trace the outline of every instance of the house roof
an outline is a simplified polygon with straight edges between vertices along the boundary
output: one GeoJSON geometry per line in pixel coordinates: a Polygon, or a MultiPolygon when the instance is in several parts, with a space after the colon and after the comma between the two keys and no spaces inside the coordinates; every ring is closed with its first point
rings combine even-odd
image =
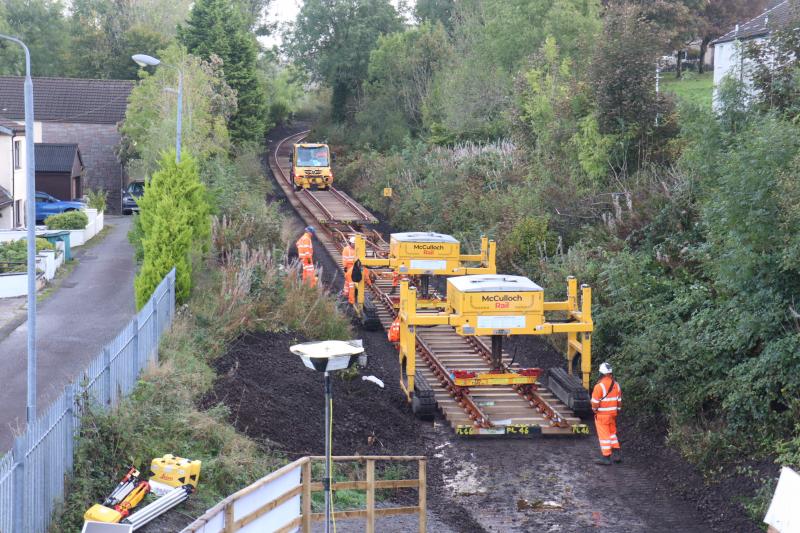
{"type": "MultiPolygon", "coordinates": [[[[33,78],[34,100],[34,117],[36,121],[106,124],[115,124],[123,120],[129,96],[134,84],[131,80],[106,80],[63,78],[33,78]]],[[[0,113],[10,118],[19,119],[24,118],[23,77],[9,76],[0,76],[0,113]]]]}
{"type": "Polygon", "coordinates": [[[83,164],[77,144],[35,143],[35,168],[37,172],[72,172],[76,156],[83,167],[83,164]]]}
{"type": "Polygon", "coordinates": [[[17,134],[24,133],[25,129],[23,125],[8,119],[0,115],[0,134],[11,135],[17,134]]]}
{"type": "Polygon", "coordinates": [[[747,40],[768,35],[773,29],[785,26],[791,19],[793,13],[789,0],[785,0],[778,3],[757,17],[751,20],[739,25],[721,37],[713,41],[711,45],[738,40],[747,40]]]}
{"type": "Polygon", "coordinates": [[[0,186],[0,208],[13,204],[13,199],[9,191],[7,191],[4,187],[0,186]]]}

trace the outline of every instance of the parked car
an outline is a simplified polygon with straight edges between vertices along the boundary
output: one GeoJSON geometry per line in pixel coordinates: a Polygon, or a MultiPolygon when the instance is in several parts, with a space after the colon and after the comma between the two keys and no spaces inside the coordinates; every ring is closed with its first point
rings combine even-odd
{"type": "Polygon", "coordinates": [[[49,216],[66,212],[80,210],[86,208],[86,203],[78,201],[66,201],[60,200],[44,192],[35,192],[36,210],[36,223],[42,223],[49,216]]]}
{"type": "Polygon", "coordinates": [[[136,200],[144,194],[144,181],[134,181],[129,183],[127,187],[122,190],[122,210],[123,214],[127,215],[131,214],[135,211],[140,211],[136,200]]]}

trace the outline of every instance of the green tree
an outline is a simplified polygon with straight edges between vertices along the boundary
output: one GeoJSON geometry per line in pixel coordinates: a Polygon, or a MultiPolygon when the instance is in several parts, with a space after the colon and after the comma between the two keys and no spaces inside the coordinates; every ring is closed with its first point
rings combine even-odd
{"type": "Polygon", "coordinates": [[[601,133],[624,133],[638,129],[646,129],[653,125],[659,110],[653,75],[653,66],[659,54],[661,45],[658,35],[651,23],[644,19],[639,8],[630,5],[611,10],[606,16],[603,35],[596,48],[591,73],[591,79],[597,104],[599,125],[601,133]]]}
{"type": "Polygon", "coordinates": [[[432,102],[427,106],[428,129],[441,132],[443,139],[482,139],[506,136],[510,131],[514,79],[519,71],[540,50],[548,36],[557,37],[561,58],[570,58],[576,70],[582,71],[591,56],[589,48],[595,41],[601,26],[599,15],[602,7],[596,0],[486,0],[479,2],[465,2],[459,5],[453,35],[453,60],[435,76],[432,102]]]}
{"type": "Polygon", "coordinates": [[[236,91],[237,101],[237,108],[230,120],[229,126],[232,138],[238,142],[262,142],[264,133],[264,125],[267,118],[266,99],[258,79],[256,66],[257,54],[257,44],[241,14],[234,5],[225,0],[198,0],[193,7],[188,20],[179,30],[180,39],[191,53],[207,60],[214,54],[222,59],[225,78],[230,86],[236,91]]]}
{"type": "Polygon", "coordinates": [[[378,41],[377,48],[371,53],[367,80],[364,85],[364,100],[357,119],[361,126],[368,129],[366,138],[371,138],[383,129],[399,128],[416,134],[421,131],[423,123],[423,108],[430,92],[434,74],[445,65],[451,52],[446,32],[440,24],[424,23],[416,28],[383,36],[378,41]],[[383,116],[390,109],[393,116],[397,115],[399,122],[383,116]]]}
{"type": "Polygon", "coordinates": [[[72,5],[72,13],[70,23],[71,40],[67,74],[73,77],[128,79],[135,79],[138,67],[130,58],[134,53],[152,53],[168,45],[170,36],[155,31],[148,25],[139,22],[140,14],[131,0],[73,0],[72,5]]]}
{"type": "Polygon", "coordinates": [[[456,14],[456,4],[455,0],[417,0],[414,9],[415,18],[420,22],[428,22],[434,24],[438,22],[442,24],[448,31],[452,30],[455,22],[454,18],[456,14]]]}
{"type": "MultiPolygon", "coordinates": [[[[230,148],[230,141],[226,123],[237,107],[235,94],[225,81],[220,60],[214,55],[209,62],[188,54],[180,45],[173,45],[159,53],[164,62],[179,67],[184,73],[184,114],[182,138],[183,152],[200,160],[217,155],[224,155],[230,148]]],[[[141,81],[133,90],[130,96],[125,119],[120,128],[122,139],[119,149],[120,158],[125,162],[132,176],[144,179],[153,172],[162,152],[170,147],[174,146],[177,98],[166,92],[166,88],[174,88],[178,82],[176,69],[157,67],[151,75],[145,70],[140,71],[141,81]]]]}
{"type": "MultiPolygon", "coordinates": [[[[6,0],[0,10],[0,27],[5,26],[10,34],[21,38],[30,49],[32,73],[35,76],[60,76],[64,74],[69,35],[67,21],[63,15],[65,8],[60,0],[6,0]]],[[[22,53],[15,44],[13,50],[18,59],[0,62],[0,66],[4,74],[20,75],[24,74],[24,63],[22,53]]]]}
{"type": "Polygon", "coordinates": [[[210,208],[205,187],[200,180],[197,162],[192,156],[184,156],[179,164],[175,162],[175,150],[163,154],[158,171],[153,174],[138,202],[140,208],[139,223],[142,234],[143,264],[134,282],[137,305],[140,309],[145,304],[158,284],[172,268],[176,267],[176,299],[183,302],[190,294],[192,266],[191,255],[192,251],[207,249],[210,233],[210,208]]]}
{"type": "Polygon", "coordinates": [[[288,48],[290,55],[310,72],[314,80],[325,82],[332,90],[332,103],[334,118],[341,121],[353,115],[355,98],[368,73],[369,57],[380,36],[400,30],[402,26],[401,19],[389,0],[309,0],[303,3],[289,38],[288,48]]]}

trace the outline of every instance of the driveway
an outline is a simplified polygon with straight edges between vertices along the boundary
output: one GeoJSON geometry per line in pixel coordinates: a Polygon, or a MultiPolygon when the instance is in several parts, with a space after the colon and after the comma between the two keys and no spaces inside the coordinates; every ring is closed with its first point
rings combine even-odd
{"type": "MultiPolygon", "coordinates": [[[[37,305],[37,341],[38,353],[37,376],[37,415],[42,413],[63,391],[65,386],[89,364],[107,342],[114,338],[132,317],[135,312],[133,281],[136,268],[133,257],[133,250],[127,239],[132,217],[106,216],[105,220],[110,229],[102,240],[76,249],[77,266],[60,284],[51,295],[37,305]]],[[[24,428],[26,403],[26,365],[27,321],[0,340],[0,406],[0,455],[12,447],[14,435],[24,428]]]]}

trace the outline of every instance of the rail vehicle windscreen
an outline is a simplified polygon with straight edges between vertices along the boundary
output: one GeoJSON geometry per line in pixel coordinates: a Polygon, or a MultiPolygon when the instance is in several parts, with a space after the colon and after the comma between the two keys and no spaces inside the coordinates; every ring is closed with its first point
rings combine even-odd
{"type": "Polygon", "coordinates": [[[325,167],[329,166],[329,153],[327,147],[298,147],[297,152],[297,160],[296,165],[300,167],[325,167]]]}

